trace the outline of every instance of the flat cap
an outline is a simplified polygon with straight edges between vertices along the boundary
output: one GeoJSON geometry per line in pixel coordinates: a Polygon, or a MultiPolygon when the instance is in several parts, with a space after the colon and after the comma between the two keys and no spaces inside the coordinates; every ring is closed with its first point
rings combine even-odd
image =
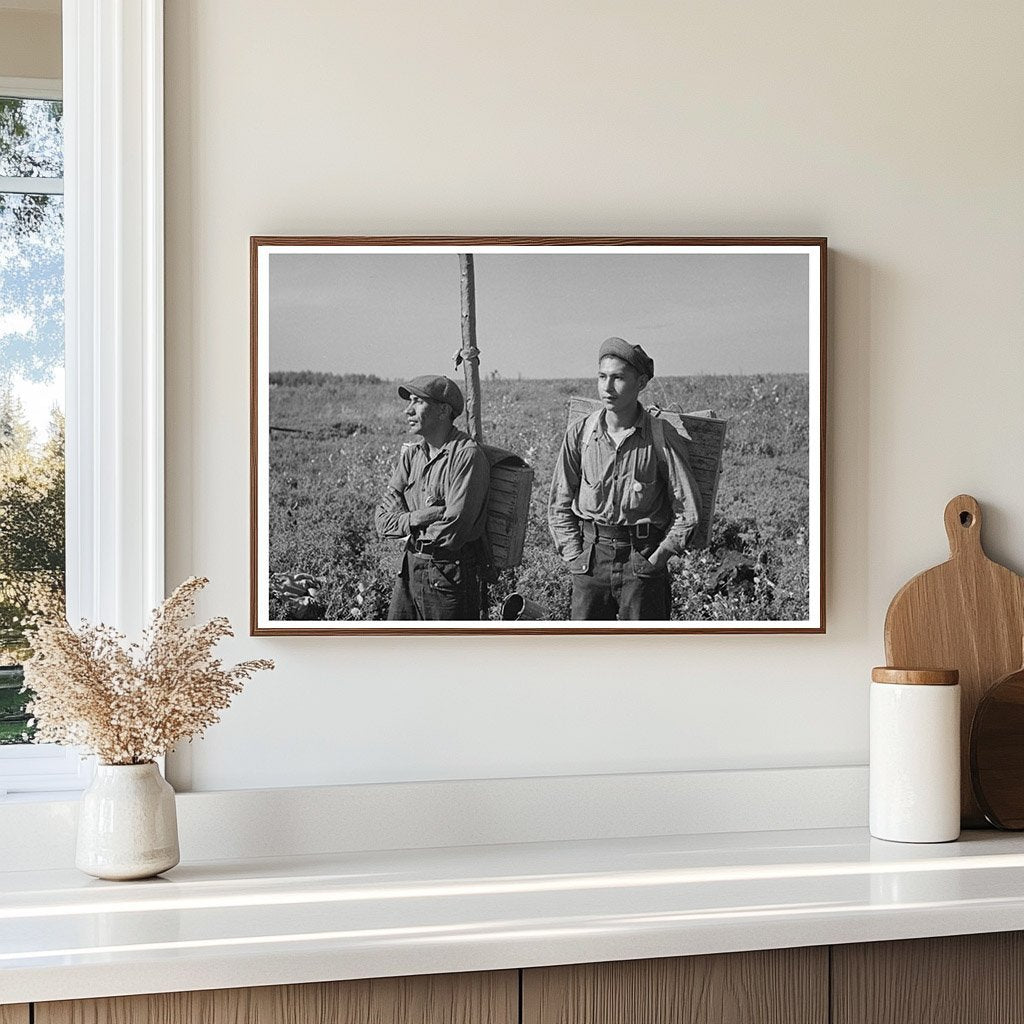
{"type": "Polygon", "coordinates": [[[422,375],[401,384],[398,389],[399,396],[406,401],[413,395],[447,405],[452,409],[453,420],[461,414],[464,408],[464,399],[461,391],[454,381],[444,376],[422,375]]]}
{"type": "Polygon", "coordinates": [[[631,345],[623,339],[618,337],[610,337],[603,342],[599,354],[599,361],[606,356],[614,356],[621,359],[630,365],[640,373],[650,379],[654,377],[654,361],[643,349],[640,345],[631,345]]]}

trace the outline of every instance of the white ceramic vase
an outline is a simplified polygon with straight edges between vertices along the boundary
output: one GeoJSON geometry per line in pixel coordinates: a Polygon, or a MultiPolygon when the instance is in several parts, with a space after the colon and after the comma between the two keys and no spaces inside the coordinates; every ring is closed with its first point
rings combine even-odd
{"type": "Polygon", "coordinates": [[[82,871],[98,878],[113,880],[126,880],[152,877],[175,866],[180,860],[174,790],[162,777],[156,764],[151,762],[139,765],[97,765],[93,781],[83,794],[80,805],[76,859],[76,866],[82,871]]]}

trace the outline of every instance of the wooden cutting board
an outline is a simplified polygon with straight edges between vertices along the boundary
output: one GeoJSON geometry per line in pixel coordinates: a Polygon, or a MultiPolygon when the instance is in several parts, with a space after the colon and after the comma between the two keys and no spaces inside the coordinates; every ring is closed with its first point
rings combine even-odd
{"type": "Polygon", "coordinates": [[[887,665],[899,668],[958,668],[962,695],[961,724],[961,813],[963,827],[983,827],[987,824],[972,792],[970,773],[970,732],[975,710],[990,686],[1020,666],[1021,639],[1024,634],[1024,578],[986,557],[981,541],[982,515],[978,502],[967,494],[953,498],[945,508],[944,519],[951,559],[912,578],[892,599],[885,619],[885,646],[887,665]]]}

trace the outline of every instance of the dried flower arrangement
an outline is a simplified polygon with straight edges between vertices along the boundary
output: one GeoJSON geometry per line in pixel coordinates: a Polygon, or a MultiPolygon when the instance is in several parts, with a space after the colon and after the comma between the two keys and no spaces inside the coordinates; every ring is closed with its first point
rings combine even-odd
{"type": "Polygon", "coordinates": [[[116,765],[148,763],[183,739],[195,737],[219,720],[219,714],[254,672],[275,667],[271,660],[250,660],[226,669],[212,651],[220,639],[234,635],[226,617],[217,617],[202,626],[185,625],[194,612],[196,595],[210,581],[194,576],[180,585],[156,610],[140,644],[126,645],[126,637],[110,627],[83,622],[77,631],[62,617],[38,622],[32,641],[34,654],[25,664],[25,689],[35,694],[27,708],[37,719],[36,741],[81,747],[95,753],[101,762],[116,765]]]}

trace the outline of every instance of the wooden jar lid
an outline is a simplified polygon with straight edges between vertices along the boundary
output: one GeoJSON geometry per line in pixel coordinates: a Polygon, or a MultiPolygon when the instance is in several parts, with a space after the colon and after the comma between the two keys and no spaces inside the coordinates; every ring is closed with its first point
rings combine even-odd
{"type": "Polygon", "coordinates": [[[957,685],[959,681],[959,672],[955,669],[940,669],[936,668],[906,669],[887,667],[874,667],[871,676],[873,682],[888,684],[921,685],[957,685]]]}

